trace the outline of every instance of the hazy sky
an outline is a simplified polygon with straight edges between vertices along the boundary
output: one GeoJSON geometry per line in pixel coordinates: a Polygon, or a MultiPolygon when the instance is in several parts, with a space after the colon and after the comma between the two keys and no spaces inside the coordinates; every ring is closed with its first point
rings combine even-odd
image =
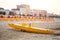
{"type": "Polygon", "coordinates": [[[16,5],[25,4],[27,4],[31,6],[31,9],[39,9],[46,10],[50,13],[59,14],[60,16],[60,0],[0,0],[0,7],[2,7],[6,9],[16,8],[16,5]]]}

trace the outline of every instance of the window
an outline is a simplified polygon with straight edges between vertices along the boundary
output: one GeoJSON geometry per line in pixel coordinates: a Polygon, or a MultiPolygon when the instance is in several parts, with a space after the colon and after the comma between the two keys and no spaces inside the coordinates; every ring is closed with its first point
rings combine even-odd
{"type": "Polygon", "coordinates": [[[21,14],[25,14],[26,13],[26,9],[24,8],[20,8],[20,12],[21,14]]]}
{"type": "Polygon", "coordinates": [[[14,12],[9,12],[9,15],[14,15],[14,12]]]}
{"type": "Polygon", "coordinates": [[[4,15],[7,13],[0,11],[0,16],[1,14],[4,15]]]}

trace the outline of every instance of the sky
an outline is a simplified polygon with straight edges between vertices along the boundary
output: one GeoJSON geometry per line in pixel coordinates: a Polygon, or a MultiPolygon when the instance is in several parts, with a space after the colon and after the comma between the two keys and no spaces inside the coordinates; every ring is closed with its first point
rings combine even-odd
{"type": "Polygon", "coordinates": [[[52,13],[60,15],[60,0],[0,0],[0,7],[2,7],[6,9],[9,9],[16,8],[16,5],[25,4],[30,5],[30,8],[33,9],[34,9],[47,10],[48,13],[52,13]]]}

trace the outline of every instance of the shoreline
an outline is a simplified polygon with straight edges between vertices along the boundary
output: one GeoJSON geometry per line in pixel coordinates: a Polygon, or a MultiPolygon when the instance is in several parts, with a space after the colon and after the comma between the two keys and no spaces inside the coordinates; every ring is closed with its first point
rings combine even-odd
{"type": "Polygon", "coordinates": [[[0,18],[0,21],[9,21],[7,20],[11,21],[15,21],[13,20],[18,21],[23,20],[30,21],[34,21],[32,20],[37,21],[46,21],[46,22],[50,21],[54,21],[54,18],[45,18],[41,17],[43,18],[0,18]]]}

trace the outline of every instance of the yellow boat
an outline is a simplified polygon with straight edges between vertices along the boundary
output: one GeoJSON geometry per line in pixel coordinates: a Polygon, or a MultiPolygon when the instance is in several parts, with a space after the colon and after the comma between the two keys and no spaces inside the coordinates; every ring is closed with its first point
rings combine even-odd
{"type": "Polygon", "coordinates": [[[54,31],[52,30],[40,28],[34,27],[33,25],[31,26],[32,25],[27,26],[26,23],[22,23],[22,25],[18,24],[10,23],[8,25],[13,28],[17,30],[21,30],[22,31],[35,33],[46,34],[54,34],[54,31]]]}

